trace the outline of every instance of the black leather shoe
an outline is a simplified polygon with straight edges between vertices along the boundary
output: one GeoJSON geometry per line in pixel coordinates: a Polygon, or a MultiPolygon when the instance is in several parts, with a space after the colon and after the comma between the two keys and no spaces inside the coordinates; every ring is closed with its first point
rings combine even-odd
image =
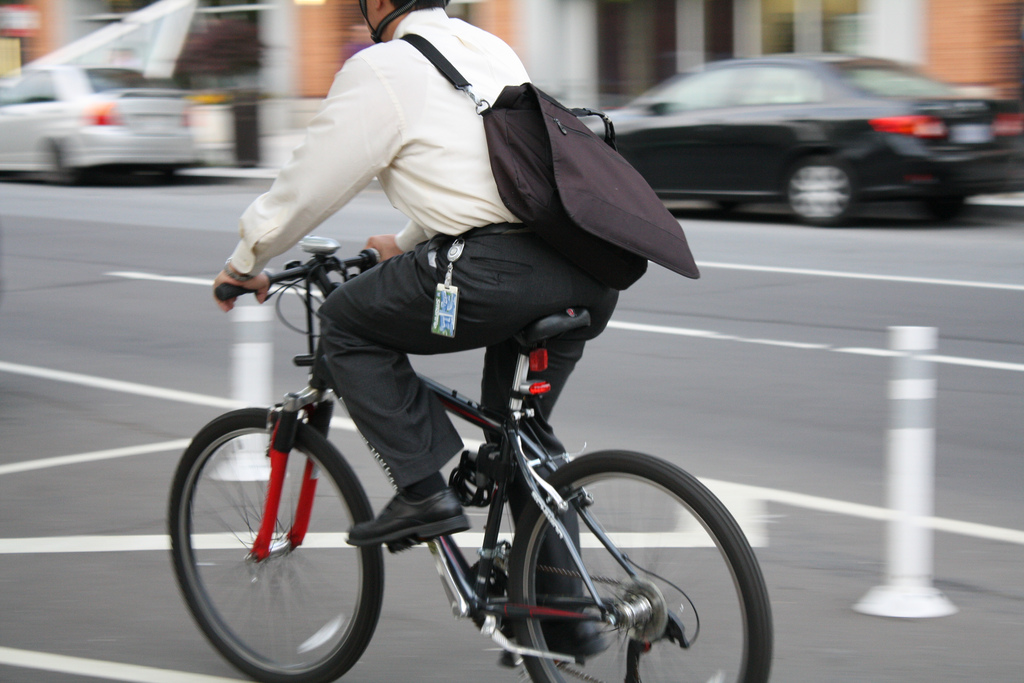
{"type": "Polygon", "coordinates": [[[349,530],[347,542],[355,546],[368,546],[408,539],[424,540],[441,535],[459,532],[470,528],[470,524],[452,488],[446,489],[424,499],[412,500],[401,492],[392,499],[375,520],[356,524],[349,530]]]}

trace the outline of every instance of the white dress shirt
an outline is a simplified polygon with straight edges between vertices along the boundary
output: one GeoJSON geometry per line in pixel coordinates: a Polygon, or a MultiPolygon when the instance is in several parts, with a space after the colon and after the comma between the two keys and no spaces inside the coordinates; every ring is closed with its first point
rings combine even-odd
{"type": "Polygon", "coordinates": [[[492,103],[504,86],[528,82],[526,70],[511,48],[497,37],[445,14],[443,9],[410,11],[397,25],[395,39],[364,49],[349,59],[338,73],[320,110],[308,127],[305,139],[269,189],[249,206],[240,219],[241,240],[231,257],[232,268],[241,273],[259,273],[270,259],[286,251],[349,201],[376,176],[391,203],[411,220],[396,238],[403,251],[438,233],[456,235],[475,227],[501,222],[520,222],[501,202],[490,166],[482,120],[468,94],[456,90],[402,35],[413,32],[426,38],[468,79],[478,97],[492,103]]]}

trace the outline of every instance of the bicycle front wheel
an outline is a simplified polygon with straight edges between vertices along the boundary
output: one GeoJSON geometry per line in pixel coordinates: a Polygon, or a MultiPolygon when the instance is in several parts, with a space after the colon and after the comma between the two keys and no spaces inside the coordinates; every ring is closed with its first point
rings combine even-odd
{"type": "Polygon", "coordinates": [[[695,478],[671,464],[644,454],[610,450],[583,456],[557,470],[549,481],[572,505],[562,518],[579,521],[579,554],[607,611],[604,616],[572,562],[553,560],[552,542],[559,543],[548,519],[534,506],[527,506],[517,524],[510,566],[510,600],[515,603],[573,611],[594,619],[589,624],[575,625],[537,618],[513,622],[516,638],[523,646],[574,655],[573,660],[525,657],[525,665],[535,683],[580,681],[607,682],[763,683],[768,680],[772,654],[772,621],[766,587],[754,553],[737,523],[717,498],[695,478]],[[620,552],[618,557],[601,542],[602,535],[620,552]]]}
{"type": "Polygon", "coordinates": [[[257,680],[273,683],[299,683],[337,679],[355,663],[368,645],[380,613],[383,590],[383,559],[380,547],[356,549],[345,544],[345,533],[352,523],[373,518],[369,501],[351,469],[332,445],[312,428],[300,423],[295,446],[290,454],[269,556],[259,561],[250,553],[263,517],[270,470],[268,455],[270,435],[267,410],[249,409],[231,412],[211,422],[195,437],[179,464],[170,498],[169,525],[175,574],[191,613],[211,643],[238,669],[257,680]],[[317,482],[307,532],[298,547],[289,541],[302,485],[308,471],[317,482]]]}

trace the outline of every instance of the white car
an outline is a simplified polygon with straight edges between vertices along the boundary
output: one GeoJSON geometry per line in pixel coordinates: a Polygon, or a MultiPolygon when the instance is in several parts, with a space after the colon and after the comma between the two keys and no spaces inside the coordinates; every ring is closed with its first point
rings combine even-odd
{"type": "Polygon", "coordinates": [[[139,72],[124,68],[57,65],[24,69],[20,77],[4,82],[0,90],[0,171],[43,172],[54,183],[73,183],[90,169],[104,168],[157,170],[167,173],[199,163],[199,157],[187,119],[187,103],[182,90],[149,81],[139,72]]]}

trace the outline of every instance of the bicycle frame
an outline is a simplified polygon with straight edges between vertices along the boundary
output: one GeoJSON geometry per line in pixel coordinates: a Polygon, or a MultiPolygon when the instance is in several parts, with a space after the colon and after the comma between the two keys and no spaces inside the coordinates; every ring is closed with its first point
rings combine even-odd
{"type": "MultiPolygon", "coordinates": [[[[551,456],[519,429],[521,420],[532,415],[532,409],[523,407],[523,390],[546,391],[542,383],[530,385],[527,379],[531,367],[530,349],[524,348],[519,354],[508,410],[503,413],[486,407],[427,377],[419,376],[424,385],[440,399],[446,410],[480,428],[491,440],[499,444],[500,475],[494,478],[483,543],[477,552],[480,558],[475,577],[464,554],[451,536],[443,536],[427,541],[455,616],[483,621],[481,631],[509,652],[550,658],[556,655],[514,645],[497,628],[497,618],[616,622],[612,607],[601,598],[573,540],[557,516],[573,506],[585,524],[630,576],[637,577],[635,569],[614,545],[578,498],[567,501],[536,471],[539,466],[557,467],[557,460],[568,461],[568,456],[551,456]],[[566,547],[592,599],[584,603],[599,609],[599,614],[548,607],[514,604],[489,596],[486,590],[496,562],[504,552],[498,539],[509,486],[516,472],[522,472],[532,498],[566,547]]],[[[305,281],[306,318],[309,355],[295,357],[295,364],[314,367],[309,386],[301,392],[289,394],[270,415],[273,425],[269,449],[270,475],[260,527],[249,554],[252,561],[261,562],[276,554],[290,552],[302,545],[311,516],[318,473],[313,461],[307,461],[292,526],[285,539],[272,546],[271,539],[277,525],[284,475],[301,415],[305,415],[309,423],[326,436],[333,406],[331,391],[315,376],[312,292],[314,285],[326,296],[334,286],[327,277],[328,272],[339,272],[347,281],[355,260],[339,262],[325,246],[318,245],[314,260],[308,265],[289,264],[285,271],[271,278],[277,281],[305,281]]]]}
{"type": "MultiPolygon", "coordinates": [[[[701,680],[767,681],[772,643],[770,604],[756,558],[734,517],[700,481],[666,460],[633,451],[605,450],[577,459],[549,448],[535,396],[545,392],[546,347],[559,351],[559,337],[589,324],[589,312],[569,309],[528,323],[508,341],[518,353],[504,405],[487,398],[485,406],[419,374],[419,381],[449,412],[483,431],[487,441],[476,450],[463,453],[449,484],[463,506],[488,507],[483,534],[400,538],[387,543],[392,552],[424,542],[430,551],[455,616],[472,619],[479,631],[503,649],[501,665],[523,665],[533,680],[641,680],[641,658],[659,648],[644,666],[673,676],[682,666],[701,680]],[[689,651],[701,630],[700,607],[725,615],[712,621],[711,639],[724,644],[672,658],[676,647],[689,651]],[[501,532],[506,502],[518,515],[512,540],[501,532]],[[472,539],[481,549],[463,552],[455,539],[472,539]],[[715,545],[718,552],[690,551],[715,545]]],[[[329,370],[318,352],[315,308],[337,285],[377,262],[370,250],[355,259],[336,259],[337,241],[320,239],[301,244],[312,257],[270,277],[275,295],[289,288],[305,302],[306,327],[284,323],[307,338],[307,350],[294,363],[309,370],[309,384],[273,408],[234,410],[209,422],[195,437],[180,461],[171,490],[169,525],[175,572],[192,615],[213,645],[239,669],[259,680],[333,680],[349,670],[368,646],[383,603],[383,552],[378,545],[344,551],[344,527],[373,518],[372,505],[354,470],[327,440],[333,409],[329,370]],[[339,591],[334,578],[351,579],[339,591]],[[238,600],[240,586],[251,599],[238,600]]],[[[250,291],[222,283],[215,294],[225,301],[250,291]]]]}

